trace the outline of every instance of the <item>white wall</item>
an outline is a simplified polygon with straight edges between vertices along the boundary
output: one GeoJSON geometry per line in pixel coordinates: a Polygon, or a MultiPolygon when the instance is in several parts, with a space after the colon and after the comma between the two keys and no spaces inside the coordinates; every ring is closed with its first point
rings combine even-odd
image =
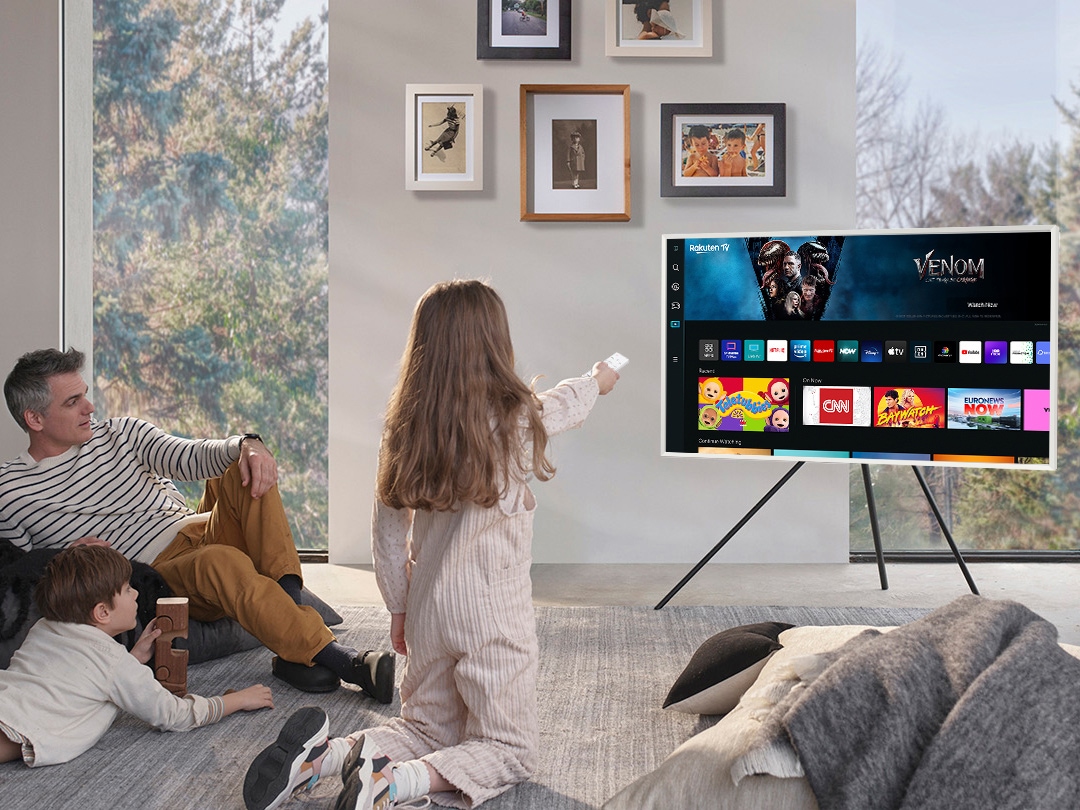
{"type": "MultiPolygon", "coordinates": [[[[2,379],[20,354],[31,349],[60,345],[62,330],[61,238],[60,29],[59,3],[40,0],[4,0],[0,5],[0,165],[0,277],[4,294],[0,295],[0,343],[3,358],[2,379]]],[[[5,460],[26,449],[26,437],[3,408],[0,414],[0,458],[5,460]]]]}
{"type": "MultiPolygon", "coordinates": [[[[521,374],[544,373],[553,382],[618,349],[633,359],[615,393],[601,401],[584,430],[555,439],[556,480],[540,486],[534,558],[539,562],[695,562],[787,469],[773,462],[659,457],[659,237],[663,232],[745,230],[793,231],[852,227],[854,218],[854,5],[848,0],[761,0],[749,16],[734,4],[714,0],[714,56],[710,59],[622,59],[603,56],[604,5],[596,0],[575,3],[571,62],[475,60],[475,3],[465,0],[395,3],[392,13],[373,13],[369,4],[332,0],[331,9],[331,552],[334,562],[368,561],[368,516],[381,412],[395,374],[414,301],[431,283],[448,277],[488,276],[508,303],[521,374]],[[627,224],[518,222],[518,86],[523,83],[625,83],[631,85],[633,220],[627,224]],[[788,105],[788,197],[781,199],[660,199],[658,178],[660,103],[782,101],[788,105]],[[476,193],[405,192],[403,174],[404,84],[441,82],[485,85],[485,191],[476,193]]],[[[0,246],[5,295],[0,299],[0,341],[7,359],[39,346],[62,344],[59,2],[4,0],[0,7],[0,246]]],[[[847,469],[841,465],[812,465],[800,472],[715,561],[841,561],[847,554],[847,469]]],[[[0,457],[7,459],[26,445],[10,418],[0,420],[0,457]]]]}
{"type": "MultiPolygon", "coordinates": [[[[487,276],[507,302],[521,375],[545,374],[552,383],[617,350],[632,358],[615,393],[601,400],[584,429],[555,439],[556,479],[539,486],[534,555],[536,562],[693,562],[700,558],[787,469],[787,464],[762,461],[659,457],[660,293],[660,235],[665,232],[748,230],[803,231],[854,226],[854,117],[855,7],[851,0],[764,0],[750,7],[715,0],[713,58],[630,59],[604,57],[604,2],[579,0],[573,10],[573,58],[570,62],[475,60],[475,2],[447,1],[394,3],[392,13],[373,13],[369,3],[333,2],[330,9],[331,125],[331,409],[331,560],[344,563],[369,561],[368,518],[382,408],[394,380],[414,301],[432,282],[451,277],[487,276]],[[627,84],[631,86],[633,219],[628,223],[519,223],[518,88],[522,83],[627,84]],[[660,103],[786,102],[789,193],[782,199],[660,198],[658,172],[660,103]],[[404,188],[404,88],[406,83],[483,84],[485,188],[482,192],[407,192],[404,188]]],[[[847,560],[847,466],[811,463],[719,554],[715,562],[847,560]]]]}

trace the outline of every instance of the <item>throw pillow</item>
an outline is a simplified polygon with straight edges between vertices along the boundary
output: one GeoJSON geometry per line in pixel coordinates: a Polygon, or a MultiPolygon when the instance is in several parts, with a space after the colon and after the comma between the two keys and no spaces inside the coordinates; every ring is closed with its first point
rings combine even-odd
{"type": "Polygon", "coordinates": [[[710,637],[696,651],[669,691],[663,707],[686,713],[712,715],[727,713],[736,706],[743,693],[751,686],[770,656],[782,647],[778,640],[779,634],[794,625],[777,622],[761,622],[728,629],[710,637]]]}

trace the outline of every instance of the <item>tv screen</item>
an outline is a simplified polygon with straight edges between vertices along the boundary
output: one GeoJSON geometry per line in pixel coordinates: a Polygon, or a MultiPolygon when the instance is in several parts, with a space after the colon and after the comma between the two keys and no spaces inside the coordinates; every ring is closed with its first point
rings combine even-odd
{"type": "Polygon", "coordinates": [[[1002,228],[739,234],[665,235],[663,239],[662,452],[666,455],[705,455],[851,462],[1054,469],[1056,465],[1057,230],[1053,228],[1002,228]]]}

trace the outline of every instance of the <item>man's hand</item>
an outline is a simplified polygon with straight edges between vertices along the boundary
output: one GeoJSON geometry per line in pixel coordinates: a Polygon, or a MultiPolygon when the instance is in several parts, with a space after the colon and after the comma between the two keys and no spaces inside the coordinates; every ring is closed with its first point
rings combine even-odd
{"type": "Polygon", "coordinates": [[[391,615],[391,629],[390,634],[392,646],[395,652],[402,655],[408,655],[405,640],[404,629],[406,613],[395,613],[391,615]]]}
{"type": "Polygon", "coordinates": [[[249,486],[252,498],[257,499],[277,484],[277,468],[276,461],[271,453],[259,439],[245,438],[241,443],[239,463],[239,470],[241,477],[241,481],[244,486],[249,486]]]}
{"type": "Polygon", "coordinates": [[[148,663],[153,655],[155,641],[160,636],[162,632],[156,625],[157,620],[155,617],[146,627],[133,647],[131,653],[140,663],[144,664],[148,663]]]}

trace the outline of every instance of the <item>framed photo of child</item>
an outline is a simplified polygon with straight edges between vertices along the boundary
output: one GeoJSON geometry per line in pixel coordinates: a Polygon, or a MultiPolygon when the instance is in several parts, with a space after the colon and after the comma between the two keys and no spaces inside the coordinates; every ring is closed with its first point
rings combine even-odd
{"type": "Polygon", "coordinates": [[[477,0],[477,59],[544,59],[567,60],[571,59],[571,0],[477,0]]]}
{"type": "Polygon", "coordinates": [[[522,85],[520,99],[521,221],[628,221],[630,217],[630,130],[628,85],[522,85]]]}
{"type": "Polygon", "coordinates": [[[606,0],[605,55],[617,57],[712,57],[712,0],[606,0]]]}
{"type": "Polygon", "coordinates": [[[661,196],[786,196],[786,173],[785,104],[661,104],[661,196]]]}
{"type": "Polygon", "coordinates": [[[406,88],[406,167],[406,189],[444,191],[483,190],[483,85],[408,84],[406,88]]]}

